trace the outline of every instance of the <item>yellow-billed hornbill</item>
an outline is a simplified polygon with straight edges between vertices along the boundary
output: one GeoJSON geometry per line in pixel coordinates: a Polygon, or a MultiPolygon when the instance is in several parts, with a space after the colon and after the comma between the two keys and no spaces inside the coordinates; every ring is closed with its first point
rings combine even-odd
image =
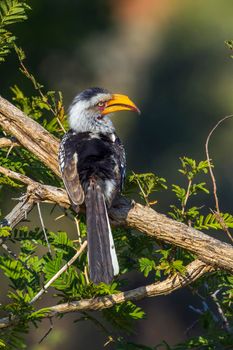
{"type": "Polygon", "coordinates": [[[139,112],[138,108],[127,96],[118,94],[113,94],[106,90],[101,88],[89,88],[77,95],[70,107],[69,112],[69,120],[70,130],[64,135],[60,144],[59,155],[59,163],[63,181],[73,207],[78,212],[79,205],[85,202],[86,208],[86,214],[88,249],[88,258],[90,278],[94,283],[110,283],[115,275],[119,274],[119,267],[108,217],[107,208],[110,208],[113,200],[117,193],[121,191],[124,181],[126,164],[124,148],[119,138],[115,133],[115,129],[110,119],[109,114],[114,112],[127,110],[139,112]]]}

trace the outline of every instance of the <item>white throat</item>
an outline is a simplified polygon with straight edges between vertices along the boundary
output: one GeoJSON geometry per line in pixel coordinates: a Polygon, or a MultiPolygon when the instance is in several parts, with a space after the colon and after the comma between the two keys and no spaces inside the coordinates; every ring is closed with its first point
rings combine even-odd
{"type": "Polygon", "coordinates": [[[104,133],[102,134],[110,133],[114,133],[115,129],[108,115],[106,115],[102,118],[98,120],[98,115],[90,112],[89,105],[89,101],[79,101],[71,106],[69,110],[69,125],[71,129],[78,133],[83,132],[104,133]]]}

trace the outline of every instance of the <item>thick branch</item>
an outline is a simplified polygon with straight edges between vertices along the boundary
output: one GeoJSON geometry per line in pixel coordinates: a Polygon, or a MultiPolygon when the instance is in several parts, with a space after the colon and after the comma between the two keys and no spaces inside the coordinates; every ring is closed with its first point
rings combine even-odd
{"type": "Polygon", "coordinates": [[[134,228],[149,235],[173,245],[181,247],[190,251],[195,254],[198,258],[207,263],[220,268],[225,269],[233,273],[233,246],[211,237],[195,229],[184,224],[171,219],[162,214],[161,214],[150,208],[137,203],[130,207],[129,203],[126,200],[124,205],[123,200],[120,206],[111,210],[110,214],[115,224],[124,225],[134,228]]]}
{"type": "MultiPolygon", "coordinates": [[[[68,197],[66,193],[63,189],[52,186],[46,185],[39,183],[24,175],[10,170],[0,166],[0,173],[1,173],[15,180],[22,182],[27,185],[27,193],[20,198],[18,203],[11,211],[0,223],[0,225],[5,226],[9,226],[13,228],[21,221],[25,219],[27,215],[32,209],[36,203],[41,202],[45,202],[56,203],[63,207],[69,207],[70,203],[68,197]]],[[[2,240],[0,240],[1,245],[2,240]]]]}
{"type": "Polygon", "coordinates": [[[0,173],[1,173],[15,180],[17,180],[24,183],[24,184],[28,185],[28,192],[34,200],[35,202],[40,201],[55,203],[63,207],[69,207],[70,203],[70,202],[66,193],[66,191],[61,188],[56,187],[42,184],[33,180],[30,178],[24,175],[5,168],[1,166],[0,167],[0,173]]]}
{"type": "MultiPolygon", "coordinates": [[[[174,275],[161,282],[154,283],[150,285],[141,287],[128,291],[106,296],[89,299],[85,299],[57,305],[49,308],[48,312],[45,313],[44,318],[49,317],[58,316],[56,315],[72,312],[94,310],[99,310],[111,307],[116,304],[122,303],[126,301],[134,301],[142,299],[146,297],[152,297],[169,294],[174,291],[189,284],[202,276],[206,273],[213,271],[213,268],[199,260],[195,260],[187,266],[185,275],[177,274],[174,275]]],[[[17,323],[17,319],[6,317],[1,319],[0,320],[0,328],[7,328],[17,323]]]]}
{"type": "MultiPolygon", "coordinates": [[[[11,211],[4,219],[0,221],[0,226],[9,226],[13,229],[18,223],[27,218],[27,214],[31,211],[34,205],[34,201],[28,193],[27,193],[19,199],[19,201],[17,204],[11,211]]],[[[6,239],[2,238],[0,240],[0,244],[6,239]]]]}
{"type": "Polygon", "coordinates": [[[20,144],[26,148],[39,158],[39,159],[51,169],[53,170],[55,174],[59,175],[57,160],[58,142],[54,136],[53,136],[41,126],[39,124],[28,117],[21,111],[16,107],[6,100],[0,96],[0,124],[3,129],[8,133],[16,137],[20,144]]]}

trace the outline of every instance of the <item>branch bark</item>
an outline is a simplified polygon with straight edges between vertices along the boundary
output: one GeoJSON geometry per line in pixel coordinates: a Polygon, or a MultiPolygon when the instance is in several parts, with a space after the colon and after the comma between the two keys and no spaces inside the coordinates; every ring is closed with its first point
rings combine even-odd
{"type": "Polygon", "coordinates": [[[57,175],[59,176],[59,172],[57,160],[58,146],[58,140],[47,131],[39,124],[28,117],[21,111],[16,107],[6,100],[0,96],[0,124],[4,131],[11,135],[15,136],[19,143],[30,151],[35,155],[45,164],[57,175]]]}
{"type": "MultiPolygon", "coordinates": [[[[27,190],[25,195],[21,196],[18,203],[12,210],[0,223],[0,225],[5,226],[9,226],[13,229],[21,220],[25,219],[26,215],[30,212],[36,203],[41,202],[57,203],[59,205],[63,207],[68,208],[70,204],[68,197],[66,193],[63,189],[52,186],[46,185],[39,183],[24,175],[10,170],[0,166],[0,173],[13,179],[21,182],[27,185],[27,190]]],[[[0,239],[0,245],[3,240],[0,239]]]]}
{"type": "MultiPolygon", "coordinates": [[[[66,313],[72,312],[94,310],[99,310],[112,307],[113,305],[129,301],[136,301],[148,297],[152,297],[169,294],[174,291],[187,285],[209,272],[213,271],[213,267],[207,265],[200,260],[196,260],[187,265],[186,272],[184,275],[176,274],[169,277],[164,281],[141,287],[128,291],[106,296],[89,299],[84,299],[80,300],[48,307],[49,310],[45,312],[43,318],[51,317],[66,313]]],[[[9,327],[18,323],[16,318],[5,317],[5,318],[0,319],[0,329],[9,327]]]]}
{"type": "Polygon", "coordinates": [[[0,148],[12,147],[19,146],[19,143],[16,141],[9,138],[2,137],[1,139],[0,137],[0,148]]]}

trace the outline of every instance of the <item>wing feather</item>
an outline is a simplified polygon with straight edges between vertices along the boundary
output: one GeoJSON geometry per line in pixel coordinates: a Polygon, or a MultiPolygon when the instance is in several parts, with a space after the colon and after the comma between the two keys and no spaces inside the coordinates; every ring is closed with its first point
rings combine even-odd
{"type": "Polygon", "coordinates": [[[79,179],[78,168],[78,156],[77,151],[75,145],[75,140],[74,138],[78,135],[74,135],[70,132],[67,132],[63,137],[60,144],[59,153],[59,164],[62,177],[66,190],[72,203],[77,206],[83,203],[84,199],[84,193],[79,179]]]}

